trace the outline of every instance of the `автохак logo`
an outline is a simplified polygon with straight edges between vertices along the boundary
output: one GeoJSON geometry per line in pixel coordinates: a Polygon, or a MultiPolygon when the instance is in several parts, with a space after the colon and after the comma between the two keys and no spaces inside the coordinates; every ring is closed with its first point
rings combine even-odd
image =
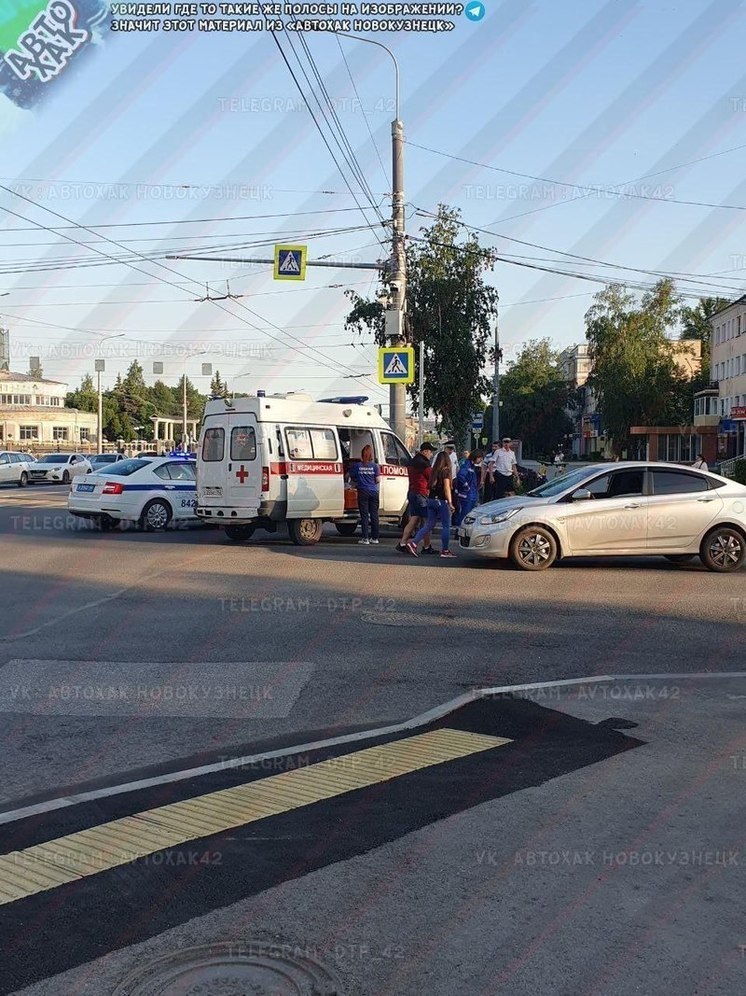
{"type": "Polygon", "coordinates": [[[94,32],[106,18],[109,6],[107,0],[4,0],[0,9],[0,90],[20,107],[30,107],[37,103],[45,93],[47,86],[61,76],[78,54],[94,40],[94,32]]]}

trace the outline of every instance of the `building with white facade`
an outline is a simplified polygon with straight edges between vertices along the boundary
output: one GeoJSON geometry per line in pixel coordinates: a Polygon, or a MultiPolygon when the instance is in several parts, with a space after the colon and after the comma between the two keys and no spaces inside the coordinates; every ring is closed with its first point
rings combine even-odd
{"type": "Polygon", "coordinates": [[[718,398],[721,444],[727,458],[746,454],[746,296],[742,296],[714,315],[711,321],[711,380],[718,385],[718,398]]]}
{"type": "Polygon", "coordinates": [[[36,451],[41,449],[54,450],[73,450],[81,447],[84,452],[96,448],[96,414],[64,407],[67,384],[25,374],[0,369],[0,442],[4,448],[36,451]]]}

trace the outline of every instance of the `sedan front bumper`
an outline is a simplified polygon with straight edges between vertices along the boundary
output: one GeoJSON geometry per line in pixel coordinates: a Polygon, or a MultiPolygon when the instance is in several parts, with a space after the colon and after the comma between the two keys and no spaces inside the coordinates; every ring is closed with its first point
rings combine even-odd
{"type": "Polygon", "coordinates": [[[508,557],[512,531],[508,523],[493,526],[489,528],[481,527],[476,523],[470,526],[459,527],[458,534],[459,549],[470,555],[502,559],[508,557]]]}

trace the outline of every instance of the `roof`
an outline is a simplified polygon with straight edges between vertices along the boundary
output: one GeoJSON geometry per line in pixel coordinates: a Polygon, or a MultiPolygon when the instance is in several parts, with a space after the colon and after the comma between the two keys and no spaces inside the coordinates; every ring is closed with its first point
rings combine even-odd
{"type": "Polygon", "coordinates": [[[41,377],[37,377],[30,374],[20,373],[4,370],[0,370],[0,382],[10,382],[46,384],[53,384],[65,387],[68,385],[64,382],[58,382],[41,377]]]}

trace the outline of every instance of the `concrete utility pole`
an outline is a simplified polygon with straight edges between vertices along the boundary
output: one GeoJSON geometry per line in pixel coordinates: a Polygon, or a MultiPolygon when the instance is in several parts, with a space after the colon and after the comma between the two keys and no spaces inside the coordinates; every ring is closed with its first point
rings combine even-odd
{"type": "Polygon", "coordinates": [[[418,428],[419,432],[418,441],[418,446],[422,443],[424,436],[424,341],[421,340],[419,346],[419,365],[418,392],[419,396],[418,405],[418,428]]]}
{"type": "MultiPolygon", "coordinates": [[[[398,116],[397,107],[397,118],[392,124],[392,216],[393,262],[391,303],[386,315],[386,332],[392,346],[403,345],[405,340],[406,274],[404,189],[404,127],[398,116]]],[[[390,423],[393,430],[400,438],[404,438],[406,427],[406,389],[404,384],[390,384],[390,423]]]]}
{"type": "Polygon", "coordinates": [[[499,408],[500,400],[499,396],[500,378],[500,361],[499,328],[498,315],[496,311],[495,322],[495,363],[493,397],[492,430],[492,441],[500,440],[500,413],[499,408]]]}

